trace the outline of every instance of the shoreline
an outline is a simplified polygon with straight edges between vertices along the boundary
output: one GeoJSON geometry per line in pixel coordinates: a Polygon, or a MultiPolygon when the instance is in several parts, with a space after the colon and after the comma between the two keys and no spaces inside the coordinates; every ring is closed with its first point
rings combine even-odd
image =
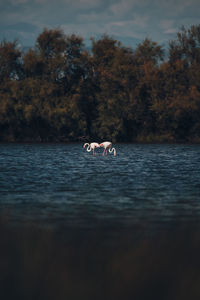
{"type": "MultiPolygon", "coordinates": [[[[186,142],[182,141],[170,142],[159,142],[151,141],[149,142],[146,141],[142,142],[113,142],[113,146],[115,144],[122,145],[126,144],[133,145],[200,145],[200,141],[194,141],[186,142]]],[[[14,141],[16,142],[10,141],[0,141],[0,145],[3,144],[12,144],[10,145],[19,144],[31,144],[29,145],[36,144],[40,145],[53,144],[61,144],[65,145],[76,144],[83,144],[83,143],[92,141],[92,138],[90,141],[88,140],[80,142],[81,141],[74,141],[66,142],[58,141],[60,142],[54,141],[40,141],[42,142],[34,141],[14,141]]],[[[100,140],[99,142],[101,142],[100,140]]],[[[97,141],[98,143],[98,140],[97,141]]]]}

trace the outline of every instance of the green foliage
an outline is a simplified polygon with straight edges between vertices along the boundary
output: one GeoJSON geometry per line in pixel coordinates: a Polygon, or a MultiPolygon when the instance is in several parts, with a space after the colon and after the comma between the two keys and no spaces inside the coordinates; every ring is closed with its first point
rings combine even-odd
{"type": "Polygon", "coordinates": [[[61,29],[50,30],[46,29],[38,36],[34,47],[25,53],[21,52],[16,40],[12,43],[6,41],[0,42],[0,141],[56,141],[61,142],[78,141],[84,137],[90,140],[98,141],[107,139],[117,142],[200,142],[200,25],[192,26],[187,30],[182,27],[175,40],[169,42],[169,57],[164,61],[164,48],[147,38],[134,50],[124,46],[119,42],[105,34],[98,40],[91,38],[92,46],[91,53],[85,49],[82,37],[73,34],[69,36],[65,35],[61,29]]]}

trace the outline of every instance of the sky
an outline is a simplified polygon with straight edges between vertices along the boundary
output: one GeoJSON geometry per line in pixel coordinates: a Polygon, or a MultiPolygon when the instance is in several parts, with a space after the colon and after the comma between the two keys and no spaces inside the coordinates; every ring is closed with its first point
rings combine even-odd
{"type": "Polygon", "coordinates": [[[24,47],[33,47],[39,34],[46,28],[49,29],[61,28],[66,35],[76,34],[82,36],[86,46],[91,45],[90,38],[99,39],[104,33],[119,41],[125,46],[134,48],[147,37],[161,45],[166,45],[171,40],[175,39],[177,33],[183,25],[188,28],[192,25],[200,25],[200,0],[0,0],[0,40],[6,39],[8,41],[18,40],[18,43],[24,47]]]}

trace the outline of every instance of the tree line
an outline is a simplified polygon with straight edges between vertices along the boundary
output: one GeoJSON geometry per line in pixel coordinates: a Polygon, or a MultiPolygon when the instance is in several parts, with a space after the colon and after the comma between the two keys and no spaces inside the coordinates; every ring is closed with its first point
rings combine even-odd
{"type": "Polygon", "coordinates": [[[66,36],[61,29],[45,29],[37,38],[34,46],[24,53],[18,46],[17,41],[11,42],[4,40],[0,43],[0,142],[65,142],[110,140],[116,142],[200,142],[200,25],[192,26],[188,29],[182,27],[174,40],[169,41],[167,47],[167,54],[163,46],[147,38],[134,49],[123,46],[120,42],[105,34],[99,39],[91,38],[91,49],[87,50],[82,37],[74,34],[66,36]]]}

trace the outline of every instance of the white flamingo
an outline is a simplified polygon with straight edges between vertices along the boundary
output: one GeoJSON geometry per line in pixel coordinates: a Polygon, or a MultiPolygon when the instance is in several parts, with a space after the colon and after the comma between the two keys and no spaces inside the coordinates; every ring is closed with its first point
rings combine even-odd
{"type": "Polygon", "coordinates": [[[94,142],[90,143],[91,144],[87,143],[86,142],[83,146],[85,149],[86,147],[87,152],[91,152],[89,151],[93,150],[93,155],[96,155],[95,149],[100,147],[100,145],[98,143],[94,142]]]}
{"type": "Polygon", "coordinates": [[[104,149],[104,150],[102,155],[106,155],[108,154],[108,150],[110,154],[111,153],[113,152],[114,156],[116,156],[116,149],[114,148],[112,148],[112,143],[107,141],[102,143],[101,142],[100,147],[103,147],[104,149]]]}

